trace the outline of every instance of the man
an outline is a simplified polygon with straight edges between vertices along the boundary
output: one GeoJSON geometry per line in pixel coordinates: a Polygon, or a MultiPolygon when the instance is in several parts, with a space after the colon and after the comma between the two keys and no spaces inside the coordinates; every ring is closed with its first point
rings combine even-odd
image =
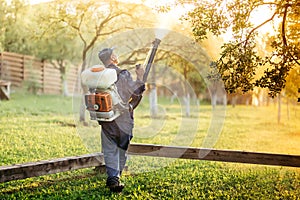
{"type": "MultiPolygon", "coordinates": [[[[111,122],[98,121],[99,125],[101,125],[101,132],[102,150],[104,154],[104,158],[106,167],[107,176],[106,186],[109,187],[112,192],[121,192],[125,185],[120,184],[120,177],[125,166],[126,161],[127,157],[126,152],[128,148],[130,141],[133,138],[132,131],[134,123],[133,116],[133,109],[128,109],[123,112],[120,116],[111,122]]],[[[133,95],[141,95],[145,89],[145,85],[142,80],[144,72],[144,70],[142,67],[136,68],[137,79],[135,82],[132,78],[130,72],[126,70],[122,70],[117,66],[118,62],[118,57],[114,53],[112,48],[105,48],[98,53],[99,58],[105,66],[107,68],[115,69],[117,71],[118,77],[116,84],[117,89],[120,96],[124,102],[128,103],[128,105],[130,108],[129,101],[133,95]]]]}

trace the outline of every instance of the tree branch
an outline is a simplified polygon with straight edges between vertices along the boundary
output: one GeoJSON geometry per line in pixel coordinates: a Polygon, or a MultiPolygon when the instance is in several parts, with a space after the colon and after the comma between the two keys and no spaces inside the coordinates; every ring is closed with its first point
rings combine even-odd
{"type": "Polygon", "coordinates": [[[84,15],[84,11],[80,17],[80,20],[78,26],[78,33],[82,41],[84,42],[84,46],[86,46],[86,41],[83,36],[81,32],[81,26],[83,21],[84,15]]]}
{"type": "MultiPolygon", "coordinates": [[[[284,9],[284,13],[282,23],[281,29],[282,35],[282,40],[285,48],[284,51],[286,51],[286,47],[288,46],[286,35],[286,31],[285,28],[286,30],[285,24],[286,26],[287,10],[289,6],[290,8],[291,4],[286,4],[284,9]]],[[[288,52],[291,57],[293,61],[299,65],[300,65],[300,64],[296,58],[289,52],[291,51],[288,51],[288,52]]],[[[300,5],[300,4],[296,4],[299,5],[300,5]]]]}
{"type": "Polygon", "coordinates": [[[288,44],[287,43],[285,28],[287,14],[287,10],[290,5],[288,4],[286,5],[285,5],[283,18],[282,23],[281,29],[282,35],[282,40],[285,48],[286,47],[287,47],[288,44]]]}
{"type": "Polygon", "coordinates": [[[273,20],[277,13],[278,12],[274,12],[274,13],[271,18],[268,19],[251,30],[248,34],[245,40],[245,45],[243,46],[246,46],[248,42],[248,41],[253,33],[255,31],[269,22],[273,20]]]}

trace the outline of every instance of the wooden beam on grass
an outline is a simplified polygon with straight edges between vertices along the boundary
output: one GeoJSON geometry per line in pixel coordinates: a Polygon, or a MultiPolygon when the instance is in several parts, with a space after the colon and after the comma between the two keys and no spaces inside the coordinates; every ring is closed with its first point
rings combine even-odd
{"type": "Polygon", "coordinates": [[[203,160],[214,161],[229,162],[242,163],[255,164],[268,165],[283,166],[296,167],[300,167],[300,155],[275,154],[271,153],[248,152],[244,151],[228,150],[221,150],[201,148],[180,147],[176,147],[156,145],[135,144],[131,144],[129,148],[128,153],[132,155],[162,157],[174,158],[189,159],[203,160]]]}
{"type": "Polygon", "coordinates": [[[50,160],[46,160],[42,161],[28,163],[5,166],[0,167],[0,182],[6,182],[14,180],[24,179],[26,178],[52,174],[85,168],[94,167],[99,167],[104,165],[103,154],[99,153],[94,153],[96,154],[91,154],[79,156],[68,157],[50,160]]]}
{"type": "Polygon", "coordinates": [[[8,81],[6,81],[0,80],[0,100],[9,100],[10,98],[10,87],[11,83],[8,81]]]}
{"type": "MultiPolygon", "coordinates": [[[[252,164],[273,165],[277,166],[300,167],[300,156],[298,155],[277,154],[267,153],[251,152],[231,150],[221,150],[202,148],[178,147],[167,146],[147,144],[131,144],[128,150],[128,154],[132,155],[161,157],[172,158],[191,159],[213,161],[244,163],[252,164]]],[[[102,153],[95,153],[79,156],[69,157],[43,161],[0,167],[0,182],[7,182],[12,180],[16,180],[63,172],[79,169],[93,167],[97,167],[104,168],[104,159],[102,153]]]]}

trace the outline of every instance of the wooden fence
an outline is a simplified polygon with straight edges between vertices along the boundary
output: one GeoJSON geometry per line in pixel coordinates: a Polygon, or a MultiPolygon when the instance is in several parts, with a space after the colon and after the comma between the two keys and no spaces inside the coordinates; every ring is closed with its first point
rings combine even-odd
{"type": "MultiPolygon", "coordinates": [[[[49,63],[38,59],[32,56],[23,55],[15,53],[1,52],[0,55],[0,79],[11,82],[12,87],[18,88],[24,86],[25,89],[31,85],[29,84],[37,84],[33,87],[37,87],[39,93],[48,94],[62,94],[62,85],[61,74],[60,70],[49,63]]],[[[68,70],[66,75],[66,79],[68,84],[68,91],[73,92],[78,76],[79,69],[75,66],[71,66],[68,70]]]]}
{"type": "MultiPolygon", "coordinates": [[[[198,148],[175,147],[144,144],[131,144],[128,151],[129,155],[150,156],[186,159],[205,160],[212,161],[233,162],[255,164],[270,165],[281,166],[300,167],[300,155],[275,154],[229,150],[222,150],[198,148]]],[[[84,168],[95,167],[104,167],[104,159],[102,153],[95,153],[86,155],[63,158],[42,161],[31,163],[19,164],[8,166],[4,166],[0,167],[0,183],[15,180],[62,172],[84,168]]]]}

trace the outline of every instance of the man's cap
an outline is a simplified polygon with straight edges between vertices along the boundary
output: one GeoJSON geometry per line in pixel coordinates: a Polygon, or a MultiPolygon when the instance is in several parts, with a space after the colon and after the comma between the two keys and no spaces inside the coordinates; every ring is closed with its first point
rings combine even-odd
{"type": "Polygon", "coordinates": [[[106,48],[102,49],[101,51],[99,51],[98,55],[99,59],[103,62],[102,63],[106,64],[104,63],[108,60],[109,60],[112,54],[114,48],[106,48]]]}

